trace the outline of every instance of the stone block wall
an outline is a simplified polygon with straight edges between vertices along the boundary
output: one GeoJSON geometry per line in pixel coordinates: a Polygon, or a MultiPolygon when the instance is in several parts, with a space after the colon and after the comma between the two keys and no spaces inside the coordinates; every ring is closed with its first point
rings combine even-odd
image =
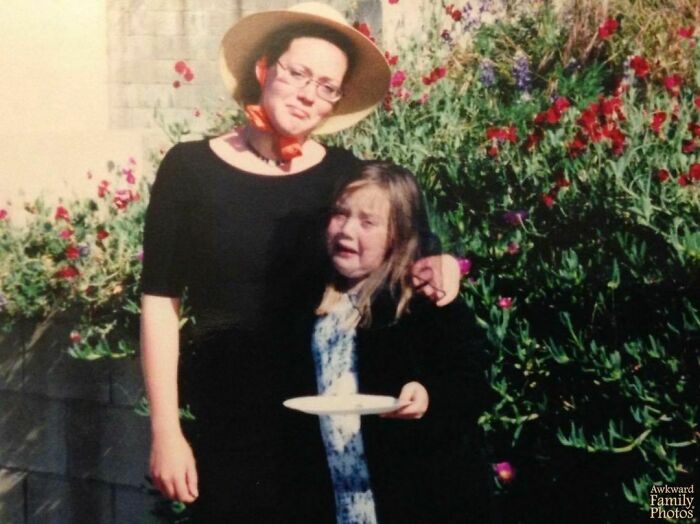
{"type": "Polygon", "coordinates": [[[148,493],[147,474],[149,441],[148,420],[135,413],[134,406],[143,395],[137,359],[86,362],[73,359],[66,352],[73,323],[69,315],[40,322],[20,322],[10,333],[0,335],[0,518],[2,524],[67,523],[88,523],[123,524],[160,522],[152,513],[158,499],[148,493]]]}

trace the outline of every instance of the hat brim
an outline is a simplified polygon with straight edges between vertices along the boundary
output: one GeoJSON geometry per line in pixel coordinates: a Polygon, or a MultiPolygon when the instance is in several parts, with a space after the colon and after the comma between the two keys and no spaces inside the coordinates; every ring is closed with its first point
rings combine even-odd
{"type": "Polygon", "coordinates": [[[224,83],[238,103],[250,102],[243,99],[243,94],[252,81],[257,85],[254,69],[255,55],[270,35],[282,30],[288,26],[299,23],[312,23],[331,28],[341,33],[351,40],[355,53],[353,69],[343,82],[344,95],[336,105],[333,114],[312,131],[312,134],[325,134],[334,133],[353,125],[369,115],[384,98],[389,86],[390,78],[390,69],[382,53],[371,40],[349,25],[333,21],[325,17],[302,12],[283,10],[273,10],[249,15],[239,21],[227,31],[222,40],[219,57],[219,64],[224,83]]]}

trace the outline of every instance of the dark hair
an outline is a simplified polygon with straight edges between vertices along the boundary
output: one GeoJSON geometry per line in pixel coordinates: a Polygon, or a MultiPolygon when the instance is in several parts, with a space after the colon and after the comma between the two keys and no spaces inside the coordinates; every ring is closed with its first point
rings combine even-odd
{"type": "MultiPolygon", "coordinates": [[[[324,40],[336,46],[346,55],[348,64],[345,76],[350,74],[355,64],[355,48],[351,39],[342,33],[326,26],[305,22],[290,25],[274,33],[261,44],[250,56],[245,69],[253,74],[256,61],[262,57],[266,58],[269,66],[274,65],[282,54],[286,52],[294,39],[301,38],[316,38],[324,40]]],[[[246,82],[247,89],[241,93],[241,99],[246,103],[253,103],[259,100],[261,92],[260,86],[255,82],[246,82]]]]}

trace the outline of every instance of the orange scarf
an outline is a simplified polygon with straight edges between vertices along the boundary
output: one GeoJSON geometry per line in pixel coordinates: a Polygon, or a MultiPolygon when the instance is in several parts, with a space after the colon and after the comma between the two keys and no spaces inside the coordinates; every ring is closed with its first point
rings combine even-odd
{"type": "MultiPolygon", "coordinates": [[[[288,162],[294,158],[302,155],[302,150],[301,143],[296,137],[282,135],[275,130],[272,126],[265,110],[261,105],[253,104],[245,105],[245,112],[249,122],[256,129],[266,132],[271,133],[275,139],[275,148],[278,155],[283,161],[288,162]]],[[[256,64],[256,76],[261,87],[264,86],[267,70],[267,59],[261,58],[256,64]]]]}

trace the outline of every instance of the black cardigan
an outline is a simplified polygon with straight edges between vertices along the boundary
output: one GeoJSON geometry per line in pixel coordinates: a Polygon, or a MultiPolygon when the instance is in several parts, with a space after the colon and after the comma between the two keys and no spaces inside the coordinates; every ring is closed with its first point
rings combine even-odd
{"type": "Polygon", "coordinates": [[[492,475],[483,450],[482,432],[477,423],[477,418],[487,405],[490,396],[484,373],[485,365],[483,337],[466,305],[459,299],[441,309],[421,298],[412,301],[409,313],[397,321],[393,321],[394,301],[385,293],[374,301],[372,327],[357,330],[357,356],[359,392],[397,396],[405,383],[416,380],[428,389],[430,401],[426,415],[421,420],[402,420],[368,416],[362,417],[361,427],[379,524],[441,524],[470,522],[481,523],[490,521],[492,475]]]}

